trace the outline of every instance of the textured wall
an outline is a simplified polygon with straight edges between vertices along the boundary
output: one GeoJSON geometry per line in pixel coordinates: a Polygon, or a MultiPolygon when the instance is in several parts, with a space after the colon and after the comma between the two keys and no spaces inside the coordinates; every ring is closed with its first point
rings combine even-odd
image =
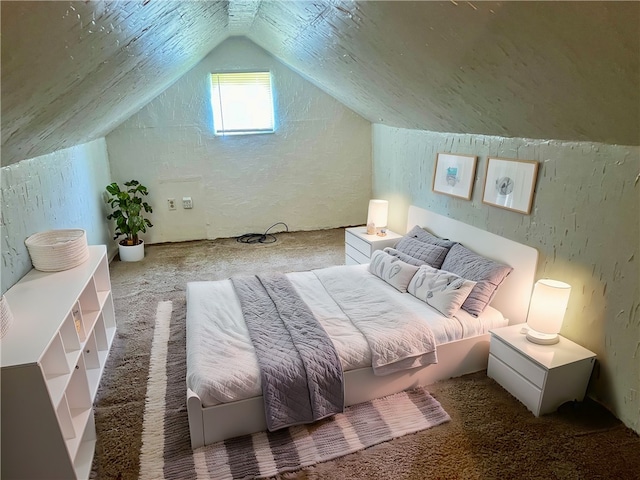
{"type": "Polygon", "coordinates": [[[533,140],[471,135],[443,134],[373,125],[373,189],[375,197],[390,199],[390,229],[404,229],[408,205],[415,204],[534,247],[540,252],[537,278],[549,277],[572,284],[571,298],[561,334],[597,353],[599,363],[590,385],[590,392],[607,405],[631,428],[640,431],[640,297],[639,289],[640,203],[640,148],[600,144],[533,140]],[[540,167],[531,216],[525,215],[481,203],[487,156],[538,161],[540,167]],[[471,202],[431,192],[435,159],[438,152],[447,152],[478,155],[478,166],[471,202]]]}
{"type": "Polygon", "coordinates": [[[149,243],[235,236],[250,232],[263,232],[274,223],[283,221],[293,230],[320,229],[362,223],[366,217],[366,210],[371,188],[371,124],[318,89],[245,38],[234,37],[217,48],[200,63],[138,113],[106,137],[114,181],[120,182],[135,178],[147,185],[151,193],[148,198],[154,209],[152,220],[154,226],[144,237],[149,243]],[[275,134],[221,137],[213,136],[210,102],[209,73],[216,71],[256,70],[271,69],[275,93],[277,130],[275,134]],[[193,210],[181,209],[182,196],[192,196],[194,204],[193,210]],[[177,198],[179,207],[174,211],[168,211],[167,198],[177,198]]]}
{"type": "Polygon", "coordinates": [[[229,35],[245,35],[367,120],[392,126],[432,131],[474,133],[512,137],[547,138],[638,145],[640,141],[640,28],[640,2],[591,1],[587,2],[356,1],[346,0],[282,1],[249,0],[25,1],[1,1],[2,166],[103,137],[188,71],[229,35]]]}
{"type": "Polygon", "coordinates": [[[247,35],[258,44],[306,76],[335,98],[377,124],[430,131],[485,134],[509,137],[547,138],[635,145],[640,143],[640,28],[640,2],[619,2],[601,1],[579,2],[540,1],[536,2],[382,1],[313,2],[263,2],[247,35]]]}
{"type": "Polygon", "coordinates": [[[88,244],[111,244],[111,236],[106,218],[106,211],[102,196],[105,186],[111,181],[105,139],[100,139],[92,142],[14,164],[1,169],[1,198],[2,252],[1,280],[3,293],[33,267],[24,240],[34,233],[54,229],[81,228],[86,230],[88,244]]]}
{"type": "Polygon", "coordinates": [[[101,138],[162,91],[194,65],[227,36],[226,28],[228,17],[226,2],[151,1],[8,1],[0,1],[2,40],[2,66],[0,87],[2,92],[2,166],[101,138]]]}

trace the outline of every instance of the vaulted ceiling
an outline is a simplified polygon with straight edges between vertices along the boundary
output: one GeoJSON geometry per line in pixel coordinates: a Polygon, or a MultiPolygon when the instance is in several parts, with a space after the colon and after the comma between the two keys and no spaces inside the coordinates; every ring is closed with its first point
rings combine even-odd
{"type": "Polygon", "coordinates": [[[164,90],[229,36],[245,36],[372,123],[422,130],[633,145],[640,145],[640,2],[436,2],[311,0],[307,1],[237,0],[221,1],[171,1],[167,0],[1,2],[2,43],[1,80],[2,166],[102,137],[164,90]]]}

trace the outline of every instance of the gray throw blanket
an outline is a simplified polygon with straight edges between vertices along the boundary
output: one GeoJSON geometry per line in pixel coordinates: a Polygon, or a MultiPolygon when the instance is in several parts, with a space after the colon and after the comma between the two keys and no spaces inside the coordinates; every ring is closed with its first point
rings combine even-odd
{"type": "Polygon", "coordinates": [[[256,351],[260,369],[267,427],[271,431],[290,426],[312,422],[343,411],[344,407],[343,376],[341,363],[332,342],[307,305],[300,297],[293,286],[283,273],[248,277],[232,277],[232,281],[239,299],[250,337],[256,351]]]}

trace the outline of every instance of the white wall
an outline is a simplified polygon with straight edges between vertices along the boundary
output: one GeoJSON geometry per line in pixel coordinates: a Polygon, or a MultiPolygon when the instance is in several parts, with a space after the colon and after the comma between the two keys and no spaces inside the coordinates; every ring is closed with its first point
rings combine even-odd
{"type": "Polygon", "coordinates": [[[636,431],[640,431],[640,296],[639,288],[640,206],[640,147],[519,139],[473,135],[446,134],[393,128],[373,125],[373,189],[375,197],[390,199],[390,228],[400,231],[405,227],[406,209],[412,203],[534,247],[540,254],[537,278],[547,277],[565,281],[572,285],[571,297],[561,334],[597,353],[598,361],[590,386],[590,393],[607,405],[619,418],[636,431]],[[526,215],[483,204],[482,194],[487,156],[539,161],[538,181],[531,215],[526,215]],[[478,155],[478,166],[471,202],[431,192],[435,159],[438,152],[478,155]]]}
{"type": "Polygon", "coordinates": [[[1,168],[2,254],[1,279],[3,293],[14,284],[32,268],[31,260],[24,242],[33,233],[55,229],[80,228],[86,230],[88,244],[112,244],[102,193],[110,180],[110,173],[105,139],[98,140],[1,168]]]}
{"type": "Polygon", "coordinates": [[[263,232],[274,223],[282,221],[292,230],[320,229],[364,223],[371,190],[371,124],[302,78],[246,38],[232,37],[214,50],[200,63],[138,113],[108,135],[107,142],[113,178],[120,183],[134,178],[148,186],[151,193],[148,198],[154,209],[151,219],[154,226],[143,236],[148,243],[237,236],[248,232],[263,232]],[[275,92],[277,130],[275,134],[221,137],[213,136],[210,103],[209,73],[220,71],[257,70],[270,69],[275,92]],[[181,205],[182,196],[192,196],[194,204],[193,210],[184,210],[181,205]],[[178,210],[168,211],[167,198],[178,200],[178,210]]]}

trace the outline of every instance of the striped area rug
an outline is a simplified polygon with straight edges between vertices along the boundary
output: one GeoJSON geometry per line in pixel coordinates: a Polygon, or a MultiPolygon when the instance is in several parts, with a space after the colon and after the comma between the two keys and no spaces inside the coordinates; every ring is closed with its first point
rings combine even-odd
{"type": "Polygon", "coordinates": [[[142,437],[143,443],[140,456],[140,479],[238,479],[267,477],[328,461],[407,434],[417,432],[446,422],[451,419],[438,402],[422,387],[346,408],[345,412],[311,425],[297,426],[275,432],[263,432],[224,441],[192,451],[188,446],[188,426],[184,409],[176,400],[178,392],[173,390],[173,376],[182,377],[182,405],[185,401],[183,362],[172,360],[172,350],[179,349],[180,340],[170,341],[171,331],[172,302],[160,302],[157,309],[142,437]]]}

